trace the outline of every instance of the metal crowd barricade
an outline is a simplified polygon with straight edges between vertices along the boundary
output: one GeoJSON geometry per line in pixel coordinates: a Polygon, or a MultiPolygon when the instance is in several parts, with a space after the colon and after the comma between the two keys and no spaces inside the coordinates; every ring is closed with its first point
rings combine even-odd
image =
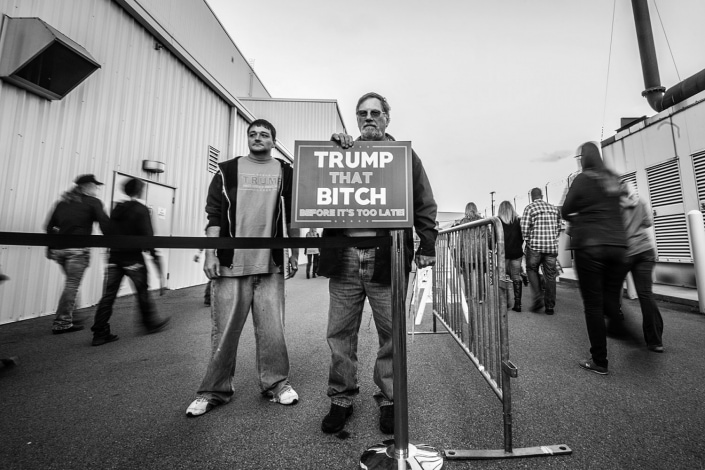
{"type": "Polygon", "coordinates": [[[447,459],[483,459],[571,454],[571,449],[564,445],[544,446],[516,449],[512,445],[512,405],[510,379],[518,377],[518,370],[509,358],[507,297],[511,282],[506,279],[503,229],[501,221],[495,217],[461,225],[440,232],[436,245],[437,264],[434,269],[433,296],[434,330],[436,318],[447,329],[478,370],[502,404],[504,424],[504,450],[461,450],[445,449],[444,454],[447,459]]]}

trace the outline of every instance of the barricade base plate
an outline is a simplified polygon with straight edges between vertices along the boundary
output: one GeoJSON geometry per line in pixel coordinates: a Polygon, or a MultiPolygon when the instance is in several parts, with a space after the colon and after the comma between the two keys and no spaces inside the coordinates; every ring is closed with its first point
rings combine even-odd
{"type": "Polygon", "coordinates": [[[403,457],[397,456],[395,450],[395,443],[394,439],[388,439],[371,447],[363,453],[360,459],[358,468],[364,470],[396,470],[400,469],[429,470],[440,470],[443,466],[443,458],[439,451],[432,447],[426,444],[413,444],[409,443],[407,456],[403,457]]]}
{"type": "Polygon", "coordinates": [[[520,448],[516,448],[511,452],[506,452],[503,450],[464,450],[448,449],[444,450],[444,455],[447,460],[471,460],[494,459],[533,457],[559,455],[567,455],[573,452],[567,445],[552,445],[550,446],[543,446],[520,448]]]}

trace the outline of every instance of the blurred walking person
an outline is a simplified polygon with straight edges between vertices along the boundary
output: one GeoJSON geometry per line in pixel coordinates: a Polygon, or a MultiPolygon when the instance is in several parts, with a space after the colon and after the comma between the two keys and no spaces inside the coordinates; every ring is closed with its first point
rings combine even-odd
{"type": "Polygon", "coordinates": [[[503,227],[505,250],[505,271],[509,276],[512,282],[513,288],[514,303],[512,310],[516,312],[521,312],[522,283],[521,270],[523,251],[523,240],[520,222],[520,219],[511,202],[505,200],[499,204],[498,215],[503,227]]]}
{"type": "MultiPolygon", "coordinates": [[[[101,201],[97,199],[98,187],[104,184],[96,180],[94,174],[85,174],[77,177],[74,182],[76,186],[63,194],[53,210],[46,225],[46,233],[53,235],[91,235],[94,222],[98,223],[103,234],[108,233],[109,219],[103,208],[101,201]]],[[[83,320],[74,319],[75,300],[81,281],[90,261],[90,248],[60,248],[49,246],[47,250],[47,258],[56,261],[60,266],[66,277],[63,293],[60,298],[52,328],[52,334],[63,334],[82,330],[84,326],[77,324],[83,320]]]]}
{"type": "MultiPolygon", "coordinates": [[[[129,278],[135,289],[142,323],[147,334],[159,332],[167,325],[169,318],[160,318],[148,289],[148,273],[143,254],[144,249],[138,248],[124,249],[111,248],[106,269],[103,294],[96,311],[94,323],[91,329],[93,333],[92,346],[100,346],[120,338],[111,332],[109,321],[112,315],[114,303],[124,275],[129,278]]],[[[154,235],[149,209],[138,200],[142,195],[146,183],[138,179],[132,178],[124,183],[124,192],[131,199],[117,204],[111,213],[111,235],[144,236],[150,237],[154,235]]],[[[161,275],[161,260],[153,247],[149,251],[161,275]]]]}
{"type": "Polygon", "coordinates": [[[622,216],[627,240],[626,263],[626,270],[632,274],[640,305],[643,322],[642,327],[645,341],[649,350],[659,353],[664,353],[662,341],[663,325],[663,320],[653,295],[653,274],[656,257],[656,253],[649,229],[653,224],[651,212],[644,201],[640,200],[635,188],[631,183],[623,182],[621,188],[621,200],[622,216]]]}
{"type": "Polygon", "coordinates": [[[587,142],[578,148],[582,172],[574,180],[566,196],[562,209],[562,216],[570,222],[571,238],[570,249],[574,250],[574,261],[584,307],[591,357],[580,361],[578,366],[601,375],[608,375],[608,366],[605,315],[611,323],[619,317],[619,300],[625,275],[626,237],[620,207],[620,180],[614,173],[605,167],[596,142],[587,142]]]}

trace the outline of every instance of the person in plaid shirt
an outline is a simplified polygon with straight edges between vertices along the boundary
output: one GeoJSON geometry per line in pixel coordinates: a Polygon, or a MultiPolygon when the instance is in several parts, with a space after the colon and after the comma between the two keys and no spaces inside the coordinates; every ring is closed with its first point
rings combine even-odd
{"type": "Polygon", "coordinates": [[[541,189],[535,187],[531,192],[532,203],[525,208],[521,220],[521,229],[525,244],[525,253],[526,267],[533,298],[530,311],[537,312],[545,307],[545,313],[551,316],[554,312],[556,293],[556,283],[558,240],[561,224],[561,218],[559,210],[554,206],[544,201],[541,189]],[[539,264],[542,268],[545,286],[542,295],[538,272],[539,264]]]}

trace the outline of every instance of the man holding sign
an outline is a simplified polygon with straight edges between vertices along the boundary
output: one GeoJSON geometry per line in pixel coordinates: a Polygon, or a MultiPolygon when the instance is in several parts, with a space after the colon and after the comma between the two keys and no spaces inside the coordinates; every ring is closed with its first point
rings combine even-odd
{"type": "MultiPolygon", "coordinates": [[[[369,300],[378,334],[380,345],[374,369],[374,381],[378,388],[374,397],[380,409],[380,430],[388,435],[394,433],[393,388],[393,357],[391,291],[391,255],[389,246],[373,248],[322,248],[318,274],[330,278],[329,287],[330,299],[327,339],[332,354],[327,393],[331,400],[331,409],[322,422],[322,432],[334,433],[343,429],[353,410],[353,398],[359,391],[357,380],[357,341],[365,299],[369,300]]],[[[437,208],[429,181],[420,158],[412,150],[413,224],[421,241],[415,260],[419,269],[435,265],[435,242],[437,234],[435,221],[437,208]]],[[[390,118],[390,106],[384,97],[376,93],[367,93],[359,99],[356,112],[361,141],[394,141],[393,137],[386,133],[390,118]]],[[[389,235],[389,229],[361,228],[324,229],[322,237],[363,237],[389,235]]],[[[412,229],[405,229],[405,269],[409,273],[414,256],[412,229]]],[[[345,150],[353,146],[353,137],[342,133],[334,135],[330,138],[345,150]]]]}

